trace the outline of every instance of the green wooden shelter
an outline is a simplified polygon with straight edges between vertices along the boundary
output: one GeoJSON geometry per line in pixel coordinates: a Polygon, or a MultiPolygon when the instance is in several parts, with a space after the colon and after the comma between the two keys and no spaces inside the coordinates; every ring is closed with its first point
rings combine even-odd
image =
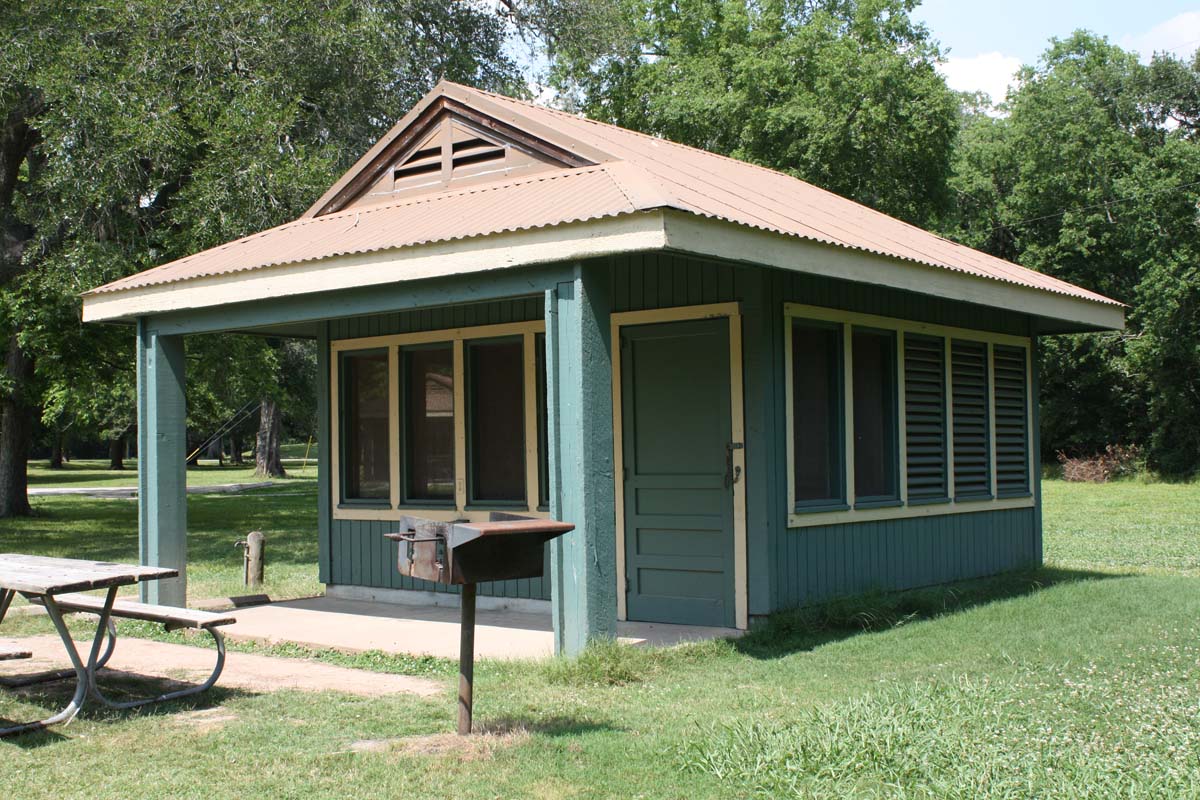
{"type": "MultiPolygon", "coordinates": [[[[558,647],[574,653],[591,637],[611,636],[621,619],[745,628],[757,617],[841,595],[935,584],[1039,563],[1042,555],[1036,374],[1040,336],[1122,328],[1124,307],[1107,298],[959,245],[777,172],[501,96],[442,82],[302,216],[291,223],[117,281],[84,295],[85,320],[134,322],[138,339],[141,557],[146,564],[186,567],[184,336],[225,331],[314,338],[320,358],[319,573],[330,595],[395,602],[453,602],[452,589],[399,576],[388,532],[405,513],[441,519],[477,519],[497,510],[561,518],[577,528],[548,547],[546,577],[480,586],[491,602],[552,612],[558,647]]],[[[150,601],[184,604],[187,578],[147,586],[150,601]]]]}

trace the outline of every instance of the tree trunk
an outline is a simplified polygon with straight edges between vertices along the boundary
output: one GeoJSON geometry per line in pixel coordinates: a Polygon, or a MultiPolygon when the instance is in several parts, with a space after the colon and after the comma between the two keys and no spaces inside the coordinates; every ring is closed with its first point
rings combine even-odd
{"type": "Polygon", "coordinates": [[[241,434],[234,433],[230,435],[230,459],[232,465],[244,465],[243,450],[243,443],[241,434]]]}
{"type": "Polygon", "coordinates": [[[256,476],[261,477],[280,478],[286,475],[281,463],[280,454],[281,414],[277,404],[272,398],[263,398],[260,410],[260,424],[256,442],[255,454],[256,458],[256,476]]]}
{"type": "Polygon", "coordinates": [[[109,448],[110,470],[124,470],[124,466],[123,462],[125,454],[125,436],[122,435],[109,441],[109,448]]]}
{"type": "Polygon", "coordinates": [[[26,391],[33,376],[33,361],[23,352],[14,334],[9,338],[4,368],[6,377],[12,389],[0,396],[0,518],[29,515],[31,511],[27,495],[28,482],[27,468],[32,432],[33,411],[28,402],[26,391]]]}
{"type": "Polygon", "coordinates": [[[49,464],[50,469],[62,469],[64,464],[65,434],[61,431],[56,431],[53,437],[51,454],[49,464]]]}

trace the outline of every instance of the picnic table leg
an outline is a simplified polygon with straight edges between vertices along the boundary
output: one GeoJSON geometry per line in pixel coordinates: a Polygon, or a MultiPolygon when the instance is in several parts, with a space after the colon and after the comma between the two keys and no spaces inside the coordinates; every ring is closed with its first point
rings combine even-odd
{"type": "Polygon", "coordinates": [[[67,627],[60,608],[52,595],[44,595],[43,600],[45,608],[61,638],[77,677],[76,689],[71,701],[62,711],[45,719],[0,729],[0,738],[44,729],[52,725],[69,723],[82,708],[91,687],[92,676],[100,651],[101,642],[107,631],[112,607],[118,587],[108,589],[105,605],[99,620],[87,664],[83,662],[67,627]]]}
{"type": "Polygon", "coordinates": [[[210,675],[203,683],[183,689],[170,692],[155,697],[128,701],[113,701],[102,693],[95,678],[95,671],[103,664],[98,664],[91,671],[90,689],[92,696],[109,707],[120,710],[131,709],[145,705],[173,700],[201,693],[211,688],[217,681],[223,669],[226,655],[226,649],[223,634],[215,628],[207,628],[208,633],[214,638],[217,646],[217,655],[215,667],[210,675]]]}
{"type": "Polygon", "coordinates": [[[4,589],[0,589],[0,622],[3,622],[12,600],[15,593],[11,590],[4,589]]]}

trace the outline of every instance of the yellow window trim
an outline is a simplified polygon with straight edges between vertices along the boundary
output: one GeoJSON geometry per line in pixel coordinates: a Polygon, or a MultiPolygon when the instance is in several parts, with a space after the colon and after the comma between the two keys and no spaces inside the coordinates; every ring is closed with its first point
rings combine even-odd
{"type": "Polygon", "coordinates": [[[922,517],[1030,507],[1034,506],[1033,416],[1031,339],[1027,337],[932,324],[795,303],[784,303],[785,402],[787,477],[787,516],[789,528],[922,517]],[[848,510],[796,513],[793,374],[791,322],[796,319],[834,323],[842,325],[844,406],[843,483],[848,510]],[[896,371],[898,407],[897,434],[899,505],[894,507],[854,509],[853,357],[850,335],[854,326],[891,330],[896,333],[896,371]],[[943,339],[945,348],[947,476],[949,498],[948,502],[913,505],[908,504],[904,360],[905,336],[919,334],[943,339]],[[951,343],[952,339],[969,340],[986,344],[988,364],[989,437],[991,500],[955,500],[954,476],[951,343]],[[1027,450],[1029,497],[998,498],[995,443],[994,347],[997,343],[1024,349],[1026,366],[1027,450]]]}
{"type": "Polygon", "coordinates": [[[538,511],[537,465],[539,457],[536,420],[536,335],[545,332],[544,320],[454,328],[423,332],[335,340],[330,343],[330,482],[332,517],[341,520],[397,520],[404,515],[413,514],[441,521],[460,519],[485,520],[490,510],[516,512],[542,517],[547,514],[538,511]],[[491,508],[485,504],[473,505],[468,510],[466,438],[466,413],[458,413],[465,408],[465,380],[464,345],[469,341],[521,335],[523,348],[525,405],[526,506],[498,505],[491,508]],[[401,420],[401,401],[399,389],[399,352],[406,345],[448,343],[453,347],[455,450],[455,507],[426,507],[401,502],[401,458],[399,435],[401,420]],[[344,352],[387,348],[389,369],[388,381],[389,403],[389,469],[390,497],[386,508],[349,506],[341,504],[340,479],[340,431],[339,406],[340,396],[339,355],[344,352]]]}

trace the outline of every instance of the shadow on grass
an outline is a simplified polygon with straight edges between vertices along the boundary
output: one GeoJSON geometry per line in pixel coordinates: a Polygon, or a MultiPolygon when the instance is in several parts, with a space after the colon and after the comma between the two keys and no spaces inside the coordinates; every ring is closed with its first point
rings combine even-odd
{"type": "Polygon", "coordinates": [[[608,731],[618,731],[622,729],[607,723],[565,715],[557,715],[533,720],[512,716],[505,716],[480,722],[475,725],[473,732],[478,734],[502,736],[522,733],[526,732],[549,737],[570,736],[593,732],[608,731]]]}
{"type": "MultiPolygon", "coordinates": [[[[24,749],[34,749],[69,740],[71,726],[81,721],[104,724],[120,723],[133,718],[161,717],[165,720],[177,715],[219,707],[231,700],[252,696],[253,692],[217,686],[199,694],[166,702],[156,703],[131,709],[112,709],[90,697],[72,723],[0,739],[24,749]]],[[[115,702],[154,697],[196,684],[160,677],[148,676],[106,669],[102,674],[101,686],[106,695],[115,702]]],[[[74,693],[76,684],[73,677],[10,690],[24,703],[38,707],[43,718],[52,715],[66,706],[74,693]]],[[[0,717],[0,728],[28,721],[0,717]]]]}
{"type": "Polygon", "coordinates": [[[876,632],[915,622],[934,619],[991,603],[1032,595],[1055,586],[1093,580],[1128,577],[1124,574],[1060,568],[1044,567],[927,588],[888,593],[876,592],[775,614],[731,643],[737,652],[759,659],[779,658],[866,633],[876,632]]]}

